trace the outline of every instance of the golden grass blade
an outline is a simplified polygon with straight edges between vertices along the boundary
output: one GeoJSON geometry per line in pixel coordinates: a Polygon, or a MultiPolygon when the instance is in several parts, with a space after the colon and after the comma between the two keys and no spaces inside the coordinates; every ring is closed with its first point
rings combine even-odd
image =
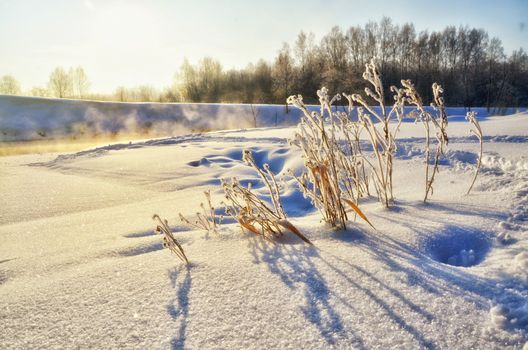
{"type": "Polygon", "coordinates": [[[368,219],[365,215],[356,204],[352,201],[348,199],[343,198],[342,200],[350,206],[361,218],[367,222],[370,226],[376,230],[376,229],[373,225],[368,219]]]}
{"type": "Polygon", "coordinates": [[[300,232],[295,226],[285,219],[277,221],[277,224],[281,225],[281,226],[290,231],[296,235],[300,238],[305,242],[311,245],[313,245],[313,243],[300,232]]]}
{"type": "Polygon", "coordinates": [[[176,239],[172,233],[168,224],[167,220],[163,220],[156,214],[153,215],[153,220],[157,221],[161,224],[157,226],[155,232],[159,234],[163,234],[163,242],[164,242],[163,246],[167,248],[173,252],[184,262],[188,265],[189,263],[183,248],[179,242],[176,239]]]}
{"type": "Polygon", "coordinates": [[[240,225],[244,228],[251,232],[256,233],[254,234],[260,235],[260,233],[255,226],[242,220],[239,220],[240,225]]]}

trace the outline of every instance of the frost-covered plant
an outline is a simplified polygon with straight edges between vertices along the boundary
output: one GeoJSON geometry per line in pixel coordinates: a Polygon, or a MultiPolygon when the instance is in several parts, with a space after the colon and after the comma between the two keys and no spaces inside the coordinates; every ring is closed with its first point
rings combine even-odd
{"type": "Polygon", "coordinates": [[[281,202],[280,195],[280,189],[275,177],[266,163],[263,170],[258,166],[249,150],[244,150],[243,158],[246,163],[255,169],[263,181],[270,195],[273,208],[252,192],[250,184],[246,189],[235,177],[229,182],[223,179],[222,184],[225,194],[226,204],[226,213],[234,218],[240,225],[244,229],[261,236],[268,240],[282,235],[284,230],[289,230],[307,243],[312,244],[295,226],[288,221],[281,202]]]}
{"type": "Polygon", "coordinates": [[[358,149],[359,143],[358,127],[347,122],[347,113],[341,112],[332,112],[332,104],[341,98],[341,95],[336,95],[330,98],[327,88],[323,88],[317,92],[321,107],[319,112],[310,112],[304,104],[301,96],[291,96],[287,99],[287,103],[295,106],[303,112],[303,116],[294,137],[290,140],[290,144],[299,148],[302,152],[306,171],[299,176],[292,175],[297,181],[305,196],[309,197],[322,214],[324,221],[335,227],[346,229],[347,213],[347,206],[353,209],[359,216],[368,221],[357,205],[357,201],[362,189],[368,188],[364,171],[363,163],[357,159],[362,159],[361,153],[358,149]],[[343,142],[348,145],[348,154],[343,142]]]}
{"type": "Polygon", "coordinates": [[[433,195],[433,184],[438,170],[440,157],[444,154],[444,150],[449,141],[446,128],[448,124],[443,97],[442,98],[443,91],[442,87],[435,82],[432,86],[434,99],[430,106],[433,108],[433,113],[426,111],[424,107],[420,96],[410,80],[402,80],[401,82],[408,103],[415,106],[418,112],[416,115],[417,120],[421,121],[424,127],[426,135],[425,148],[425,191],[424,202],[427,201],[429,194],[433,195]],[[437,140],[432,170],[430,173],[430,159],[431,131],[431,124],[435,132],[436,141],[437,140]]]}
{"type": "Polygon", "coordinates": [[[188,219],[181,213],[179,213],[180,220],[184,223],[192,227],[210,232],[216,233],[218,226],[222,220],[222,217],[217,218],[215,212],[215,208],[212,206],[210,190],[204,192],[207,202],[207,208],[203,202],[200,205],[202,212],[197,212],[195,220],[192,221],[188,219]]]}
{"type": "MultiPolygon", "coordinates": [[[[365,158],[361,148],[360,139],[362,128],[359,122],[352,121],[349,117],[353,109],[349,99],[348,113],[336,113],[340,123],[336,123],[337,133],[343,139],[339,141],[341,149],[338,160],[342,167],[342,171],[346,174],[350,175],[344,183],[344,191],[357,202],[359,198],[370,194],[368,173],[365,166],[366,162],[368,165],[368,159],[365,158]]],[[[343,94],[348,100],[349,96],[343,94]]]]}
{"type": "Polygon", "coordinates": [[[375,188],[379,201],[388,207],[393,200],[393,168],[396,149],[396,136],[401,127],[405,105],[415,105],[417,117],[423,124],[426,132],[426,181],[424,202],[432,192],[435,176],[438,171],[440,157],[448,143],[447,129],[447,120],[441,86],[436,83],[432,85],[434,100],[431,104],[432,112],[426,110],[419,95],[410,80],[401,80],[402,88],[391,86],[394,101],[392,106],[385,106],[385,95],[381,77],[373,58],[365,67],[363,78],[370,84],[365,89],[366,95],[378,103],[378,108],[373,108],[364,97],[358,94],[338,94],[331,98],[325,88],[318,91],[322,112],[309,112],[302,100],[302,96],[290,96],[287,102],[301,109],[304,115],[299,125],[299,129],[291,143],[302,149],[307,172],[296,178],[304,192],[322,212],[324,220],[335,226],[343,226],[346,219],[346,213],[343,207],[342,195],[354,200],[354,205],[362,195],[369,194],[369,179],[375,188]],[[370,160],[362,151],[359,136],[362,132],[366,133],[372,146],[374,160],[370,160]],[[331,105],[340,99],[342,95],[348,102],[348,113],[332,112],[331,105]],[[432,170],[430,174],[430,160],[431,128],[434,128],[437,144],[432,170]],[[352,121],[350,117],[354,108],[357,115],[357,122],[352,121]]]}
{"type": "MultiPolygon", "coordinates": [[[[433,191],[432,186],[434,179],[434,175],[438,172],[438,168],[440,156],[444,154],[444,148],[448,146],[449,140],[447,133],[447,128],[448,122],[443,95],[443,89],[440,84],[435,83],[432,85],[433,95],[433,101],[431,105],[436,114],[432,119],[433,124],[435,127],[437,143],[433,173],[429,181],[431,196],[433,191]]],[[[427,199],[428,192],[426,188],[424,203],[427,199]]]]}
{"type": "Polygon", "coordinates": [[[366,100],[359,94],[344,95],[349,101],[350,106],[354,102],[362,106],[357,109],[358,119],[364,129],[367,133],[371,142],[376,159],[376,164],[369,163],[373,172],[373,181],[380,201],[388,208],[390,203],[394,199],[393,192],[393,160],[396,149],[396,135],[399,130],[403,116],[403,108],[406,101],[406,97],[403,90],[392,86],[391,90],[394,94],[394,102],[393,106],[389,108],[385,106],[385,96],[381,76],[378,70],[374,58],[370,62],[365,65],[364,79],[369,82],[374,91],[369,87],[365,88],[365,94],[375,100],[379,106],[379,112],[372,108],[366,100]],[[398,122],[391,127],[390,122],[394,120],[398,122]]]}
{"type": "Polygon", "coordinates": [[[309,113],[302,101],[302,96],[291,96],[287,101],[302,110],[304,115],[298,132],[292,143],[302,149],[308,173],[298,178],[301,187],[321,210],[325,221],[337,226],[338,220],[343,227],[346,220],[346,213],[343,206],[343,200],[347,203],[352,199],[355,205],[360,197],[369,193],[369,177],[372,178],[379,200],[388,207],[393,199],[393,159],[396,148],[395,139],[403,118],[403,109],[406,99],[402,89],[391,87],[394,97],[394,105],[388,109],[385,105],[385,97],[381,77],[374,60],[365,65],[363,77],[372,86],[365,88],[365,93],[379,103],[379,111],[372,108],[360,94],[339,94],[330,99],[325,88],[318,91],[321,108],[321,113],[309,113]],[[359,136],[362,131],[366,133],[372,145],[375,160],[371,161],[364,155],[360,145],[359,136]],[[343,96],[348,100],[348,113],[331,112],[332,103],[339,100],[343,96]],[[360,106],[356,108],[358,122],[353,122],[349,118],[354,108],[354,102],[360,106]],[[389,124],[392,120],[398,121],[393,125],[389,124]],[[327,172],[329,176],[323,176],[322,171],[327,172]],[[326,182],[325,177],[334,181],[326,182]],[[345,194],[348,198],[342,198],[341,194],[345,194]],[[311,190],[308,183],[314,184],[311,190]],[[325,119],[328,123],[325,127],[325,119]]]}
{"type": "Polygon", "coordinates": [[[470,133],[474,134],[478,138],[480,146],[479,156],[475,172],[470,186],[467,192],[469,194],[475,182],[480,170],[482,160],[483,150],[483,136],[481,128],[476,118],[476,112],[468,112],[466,116],[466,120],[468,120],[471,125],[470,133]]]}
{"type": "Polygon", "coordinates": [[[156,228],[155,232],[163,235],[163,247],[167,248],[177,255],[181,260],[187,264],[189,264],[188,260],[182,246],[176,239],[172,233],[166,219],[162,220],[157,214],[153,214],[153,219],[159,223],[156,228]]]}

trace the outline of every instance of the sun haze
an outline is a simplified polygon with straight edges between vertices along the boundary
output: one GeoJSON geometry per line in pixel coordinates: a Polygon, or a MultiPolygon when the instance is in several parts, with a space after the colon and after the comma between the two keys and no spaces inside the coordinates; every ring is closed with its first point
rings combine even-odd
{"type": "Polygon", "coordinates": [[[226,68],[241,68],[260,59],[271,61],[284,42],[293,42],[300,31],[313,32],[319,39],[336,24],[346,29],[352,25],[363,25],[369,20],[378,20],[385,15],[391,16],[396,24],[412,21],[418,30],[438,30],[448,25],[467,25],[479,28],[484,27],[494,36],[501,37],[507,53],[526,44],[528,31],[524,30],[528,3],[524,1],[505,1],[500,11],[493,11],[493,1],[445,1],[441,3],[425,4],[421,1],[403,1],[395,4],[379,1],[268,1],[264,2],[232,1],[168,1],[82,0],[74,1],[0,0],[0,74],[10,74],[17,78],[24,89],[45,85],[50,72],[57,66],[83,66],[89,75],[93,91],[110,93],[118,86],[131,86],[148,83],[158,88],[169,85],[186,56],[192,63],[205,56],[215,57],[226,68]]]}

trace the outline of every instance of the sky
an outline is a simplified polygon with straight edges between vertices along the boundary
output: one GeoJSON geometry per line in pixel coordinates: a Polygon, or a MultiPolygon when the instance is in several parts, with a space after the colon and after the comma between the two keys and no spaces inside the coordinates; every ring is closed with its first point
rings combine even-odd
{"type": "Polygon", "coordinates": [[[507,53],[519,48],[528,49],[528,0],[445,0],[441,1],[409,0],[380,1],[376,0],[307,0],[299,1],[277,0],[252,1],[247,0],[57,0],[0,0],[0,76],[7,74],[13,75],[26,91],[35,86],[45,86],[52,70],[58,66],[68,67],[81,65],[87,73],[93,92],[111,93],[118,86],[134,86],[146,84],[159,88],[171,85],[175,74],[186,56],[192,64],[205,56],[210,56],[220,61],[224,68],[241,68],[262,58],[271,62],[284,42],[293,44],[300,31],[313,32],[319,41],[336,24],[346,30],[353,25],[362,25],[371,20],[378,21],[384,16],[391,17],[396,25],[411,21],[417,30],[441,30],[449,25],[465,25],[484,29],[491,35],[500,38],[507,53]]]}

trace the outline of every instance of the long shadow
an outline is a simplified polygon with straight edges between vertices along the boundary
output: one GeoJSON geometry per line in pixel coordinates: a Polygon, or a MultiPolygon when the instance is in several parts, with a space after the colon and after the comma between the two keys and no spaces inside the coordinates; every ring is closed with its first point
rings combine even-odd
{"type": "Polygon", "coordinates": [[[167,304],[166,308],[168,313],[175,322],[179,323],[178,327],[178,331],[175,337],[171,339],[171,349],[184,349],[185,346],[187,321],[189,312],[189,293],[191,289],[192,281],[189,267],[185,266],[183,266],[174,269],[168,273],[172,287],[175,289],[176,293],[175,297],[167,304]]]}
{"type": "MultiPolygon", "coordinates": [[[[285,244],[271,244],[255,239],[251,245],[254,262],[267,264],[269,271],[278,276],[287,287],[293,289],[303,288],[305,304],[300,308],[307,320],[317,327],[321,335],[330,346],[335,345],[340,336],[351,336],[354,348],[366,348],[360,336],[343,324],[342,317],[330,299],[340,303],[351,312],[355,310],[353,304],[338,293],[348,288],[358,291],[375,304],[395,323],[407,332],[417,342],[417,346],[428,349],[435,349],[439,346],[411,321],[421,319],[423,323],[428,324],[435,319],[436,315],[428,311],[426,307],[415,302],[414,298],[405,291],[391,285],[364,266],[359,266],[329,252],[301,245],[285,244]],[[321,269],[325,265],[341,279],[340,284],[346,286],[334,292],[325,279],[321,269]],[[393,304],[395,299],[417,316],[410,319],[398,312],[393,304]]],[[[404,274],[401,283],[414,287],[420,288],[432,298],[444,298],[451,296],[472,302],[478,309],[488,311],[491,304],[502,305],[513,310],[523,305],[526,301],[522,297],[528,289],[528,284],[510,276],[502,278],[477,276],[471,269],[446,265],[432,259],[415,246],[394,239],[388,235],[379,232],[351,241],[346,234],[342,240],[344,244],[354,246],[360,249],[394,273],[404,274]]],[[[506,329],[522,330],[525,323],[517,325],[513,324],[506,329]]],[[[511,319],[515,314],[505,315],[511,319]]],[[[511,345],[519,345],[512,340],[511,345]]]]}
{"type": "MultiPolygon", "coordinates": [[[[299,244],[274,244],[255,238],[251,244],[252,253],[255,263],[266,263],[271,273],[276,274],[287,287],[293,289],[303,288],[304,292],[304,304],[301,310],[306,319],[316,327],[326,342],[330,345],[335,345],[337,338],[345,332],[342,320],[337,311],[330,302],[332,294],[326,281],[315,265],[315,261],[319,256],[316,247],[299,244]]],[[[363,340],[356,334],[352,334],[354,339],[351,346],[361,349],[366,349],[363,340]]]]}
{"type": "MultiPolygon", "coordinates": [[[[518,320],[519,309],[525,307],[528,290],[528,282],[519,276],[504,273],[489,277],[476,275],[471,268],[450,266],[443,261],[437,259],[423,247],[417,247],[394,239],[387,233],[383,234],[369,235],[368,244],[364,244],[360,247],[377,259],[382,261],[393,271],[405,274],[408,285],[416,285],[421,287],[431,294],[442,295],[451,295],[469,300],[482,310],[489,310],[491,305],[501,306],[509,323],[500,327],[509,330],[523,330],[528,341],[528,319],[518,320]]],[[[394,226],[402,226],[416,233],[417,238],[424,241],[433,237],[446,236],[451,236],[455,239],[471,234],[482,237],[488,237],[490,249],[501,249],[493,246],[493,240],[495,235],[491,232],[457,223],[446,225],[444,218],[451,215],[473,216],[491,218],[497,220],[504,220],[508,215],[504,213],[484,207],[464,206],[457,204],[453,206],[448,203],[441,203],[431,202],[426,204],[419,204],[418,207],[431,210],[431,214],[425,213],[424,219],[440,225],[438,231],[420,229],[420,217],[414,222],[410,222],[408,217],[385,216],[384,219],[391,222],[394,226]],[[438,211],[443,215],[435,215],[438,211]]],[[[486,254],[485,250],[477,260],[482,260],[486,254]]],[[[448,246],[456,246],[455,242],[449,242],[448,246]]],[[[399,209],[406,210],[406,204],[399,209]]],[[[441,248],[437,242],[436,249],[441,248]]]]}
{"type": "MultiPolygon", "coordinates": [[[[488,206],[469,205],[456,202],[451,203],[443,201],[441,203],[433,199],[425,203],[420,200],[408,201],[397,199],[393,206],[387,210],[393,213],[405,213],[412,214],[413,219],[417,222],[428,222],[445,223],[444,216],[447,215],[468,216],[475,217],[483,217],[499,220],[503,220],[507,219],[507,213],[502,212],[488,206]],[[428,210],[432,213],[423,213],[424,210],[428,210]]],[[[398,224],[412,228],[416,232],[416,224],[409,225],[409,216],[404,218],[391,215],[379,215],[385,220],[390,220],[398,224]]],[[[380,213],[385,214],[382,210],[380,213]]]]}
{"type": "Polygon", "coordinates": [[[498,220],[504,220],[507,218],[507,214],[489,207],[479,206],[473,205],[467,205],[459,203],[454,203],[444,202],[440,203],[436,201],[431,201],[426,203],[420,202],[416,204],[419,208],[430,209],[445,214],[454,214],[458,215],[471,216],[491,218],[498,220]]]}
{"type": "MultiPolygon", "coordinates": [[[[380,306],[391,319],[407,332],[420,344],[421,348],[432,349],[436,349],[436,346],[429,340],[417,329],[411,325],[401,316],[395,312],[393,306],[384,300],[378,295],[370,289],[363,286],[359,283],[355,281],[345,272],[323,259],[326,264],[348,282],[352,286],[366,295],[379,306],[380,306]]],[[[396,289],[390,287],[382,282],[367,271],[340,258],[334,256],[334,258],[348,265],[348,270],[353,269],[358,272],[363,276],[371,279],[387,290],[393,295],[405,303],[411,310],[420,315],[429,321],[433,320],[434,316],[413,303],[396,289]]]]}
{"type": "MultiPolygon", "coordinates": [[[[506,310],[505,317],[511,320],[519,317],[526,302],[525,296],[528,291],[528,283],[516,277],[509,276],[493,277],[482,277],[475,274],[469,268],[451,266],[435,261],[414,246],[400,242],[383,233],[378,232],[374,235],[369,235],[363,239],[352,242],[342,240],[344,244],[352,245],[361,249],[395,273],[404,274],[403,283],[421,288],[433,298],[438,297],[444,298],[451,296],[472,302],[478,308],[486,311],[494,304],[501,306],[506,310]]],[[[376,277],[364,267],[358,266],[334,255],[330,252],[322,251],[323,257],[319,258],[349,285],[362,292],[384,310],[387,315],[418,342],[422,348],[433,349],[437,347],[433,342],[427,339],[426,335],[401,316],[396,313],[392,303],[388,303],[377,291],[386,291],[399,300],[408,308],[423,318],[427,323],[434,320],[435,316],[412,301],[412,296],[406,296],[404,292],[389,285],[382,279],[376,277]],[[377,285],[375,290],[364,286],[373,284],[377,285]]],[[[508,324],[504,328],[508,330],[523,331],[528,341],[528,321],[524,321],[508,324]]],[[[514,340],[504,340],[506,345],[520,345],[514,340]]]]}
{"type": "MultiPolygon", "coordinates": [[[[510,310],[512,314],[506,316],[514,318],[514,309],[523,305],[526,301],[524,296],[528,290],[528,283],[516,277],[508,275],[502,276],[484,277],[476,275],[471,269],[451,266],[435,261],[415,247],[408,244],[397,241],[385,234],[377,233],[376,236],[371,236],[366,240],[358,243],[359,247],[379,261],[381,261],[394,272],[405,274],[407,284],[421,287],[427,292],[431,294],[444,297],[450,295],[457,298],[463,298],[470,301],[481,310],[488,310],[492,304],[501,305],[510,310]]],[[[522,329],[527,323],[513,323],[505,328],[510,329],[522,329]]],[[[525,329],[525,334],[528,339],[528,334],[525,329]]],[[[359,268],[350,264],[350,267],[359,268]]]]}

